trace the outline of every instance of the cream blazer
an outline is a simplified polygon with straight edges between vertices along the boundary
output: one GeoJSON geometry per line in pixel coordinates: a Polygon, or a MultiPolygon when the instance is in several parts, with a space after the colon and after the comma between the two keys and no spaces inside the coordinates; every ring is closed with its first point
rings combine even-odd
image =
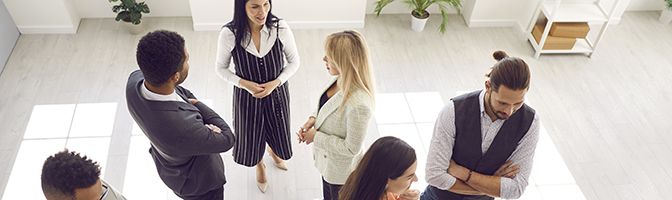
{"type": "MultiPolygon", "coordinates": [[[[344,94],[340,91],[335,94],[314,114],[316,118],[315,128],[317,129],[313,145],[313,155],[316,167],[327,183],[340,185],[344,184],[350,174],[356,166],[361,156],[362,145],[366,135],[368,124],[373,112],[373,98],[362,90],[355,90],[345,104],[343,109],[340,108],[344,98],[344,94]]],[[[335,79],[326,87],[325,91],[337,80],[335,79]]]]}

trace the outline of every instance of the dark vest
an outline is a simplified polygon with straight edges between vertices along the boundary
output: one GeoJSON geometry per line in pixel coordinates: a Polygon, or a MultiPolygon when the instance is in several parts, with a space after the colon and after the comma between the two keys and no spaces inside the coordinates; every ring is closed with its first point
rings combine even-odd
{"type": "MultiPolygon", "coordinates": [[[[452,98],[455,109],[455,126],[456,130],[452,158],[456,163],[481,174],[488,175],[493,175],[498,168],[503,165],[517,147],[519,142],[528,131],[534,119],[535,110],[525,104],[511,116],[504,123],[485,154],[482,153],[481,113],[480,112],[479,96],[480,90],[452,98]]],[[[492,197],[486,196],[479,196],[463,195],[433,188],[439,199],[462,199],[469,197],[468,199],[493,199],[492,197]]]]}

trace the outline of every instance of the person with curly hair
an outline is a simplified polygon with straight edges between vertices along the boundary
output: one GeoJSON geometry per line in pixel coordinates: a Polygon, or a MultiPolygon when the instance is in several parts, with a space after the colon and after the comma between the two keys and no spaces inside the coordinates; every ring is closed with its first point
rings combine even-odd
{"type": "Polygon", "coordinates": [[[220,153],[225,152],[232,148],[235,141],[234,135],[226,122],[208,106],[198,100],[191,91],[181,86],[188,76],[189,66],[189,56],[183,37],[172,31],[159,30],[146,34],[138,44],[136,55],[140,70],[131,73],[126,86],[126,96],[129,112],[135,121],[151,142],[149,152],[154,161],[159,175],[163,182],[178,196],[184,199],[223,199],[224,187],[226,181],[223,161],[220,153]]]}
{"type": "Polygon", "coordinates": [[[41,177],[41,186],[44,194],[47,200],[125,200],[126,198],[108,183],[100,178],[100,168],[97,162],[93,161],[86,156],[82,156],[78,153],[68,151],[67,149],[47,158],[43,165],[41,177]]]}

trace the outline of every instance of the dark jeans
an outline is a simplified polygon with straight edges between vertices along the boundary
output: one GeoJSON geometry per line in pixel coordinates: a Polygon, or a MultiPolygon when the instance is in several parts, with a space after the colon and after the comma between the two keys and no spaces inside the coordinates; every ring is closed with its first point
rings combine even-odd
{"type": "Polygon", "coordinates": [[[437,188],[430,185],[428,185],[424,192],[422,192],[420,199],[421,200],[493,200],[494,198],[488,196],[462,195],[442,190],[437,188]]]}
{"type": "Polygon", "coordinates": [[[323,194],[324,200],[338,200],[338,194],[340,190],[340,188],[344,185],[337,185],[331,184],[325,181],[323,177],[322,179],[323,183],[323,194]]]}
{"type": "Polygon", "coordinates": [[[194,195],[182,196],[175,194],[179,197],[185,200],[223,200],[224,198],[224,194],[223,196],[224,190],[223,186],[222,188],[221,186],[220,188],[212,190],[204,194],[200,195],[194,195]]]}

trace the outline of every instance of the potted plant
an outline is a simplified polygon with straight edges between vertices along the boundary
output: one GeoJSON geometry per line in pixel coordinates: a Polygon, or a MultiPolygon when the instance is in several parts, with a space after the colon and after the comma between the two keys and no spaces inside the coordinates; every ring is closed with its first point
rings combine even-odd
{"type": "MultiPolygon", "coordinates": [[[[438,6],[442,16],[442,21],[439,27],[439,31],[444,34],[448,19],[447,7],[450,6],[456,9],[459,14],[461,11],[461,0],[404,0],[404,2],[408,4],[412,10],[411,12],[412,20],[412,30],[419,32],[423,30],[427,20],[430,14],[427,10],[428,7],[434,4],[438,6]]],[[[393,2],[395,0],[378,0],[375,7],[374,11],[378,17],[383,8],[393,2]]]]}
{"type": "Polygon", "coordinates": [[[137,3],[135,0],[108,0],[112,3],[120,2],[120,4],[113,6],[112,11],[117,14],[115,21],[123,21],[124,26],[128,29],[130,33],[134,34],[138,34],[144,30],[143,24],[141,23],[142,13],[149,13],[150,11],[146,3],[144,2],[137,3]]]}
{"type": "Polygon", "coordinates": [[[672,0],[664,0],[666,5],[666,8],[662,10],[661,15],[659,19],[661,22],[667,24],[671,22],[672,20],[672,0]]]}

